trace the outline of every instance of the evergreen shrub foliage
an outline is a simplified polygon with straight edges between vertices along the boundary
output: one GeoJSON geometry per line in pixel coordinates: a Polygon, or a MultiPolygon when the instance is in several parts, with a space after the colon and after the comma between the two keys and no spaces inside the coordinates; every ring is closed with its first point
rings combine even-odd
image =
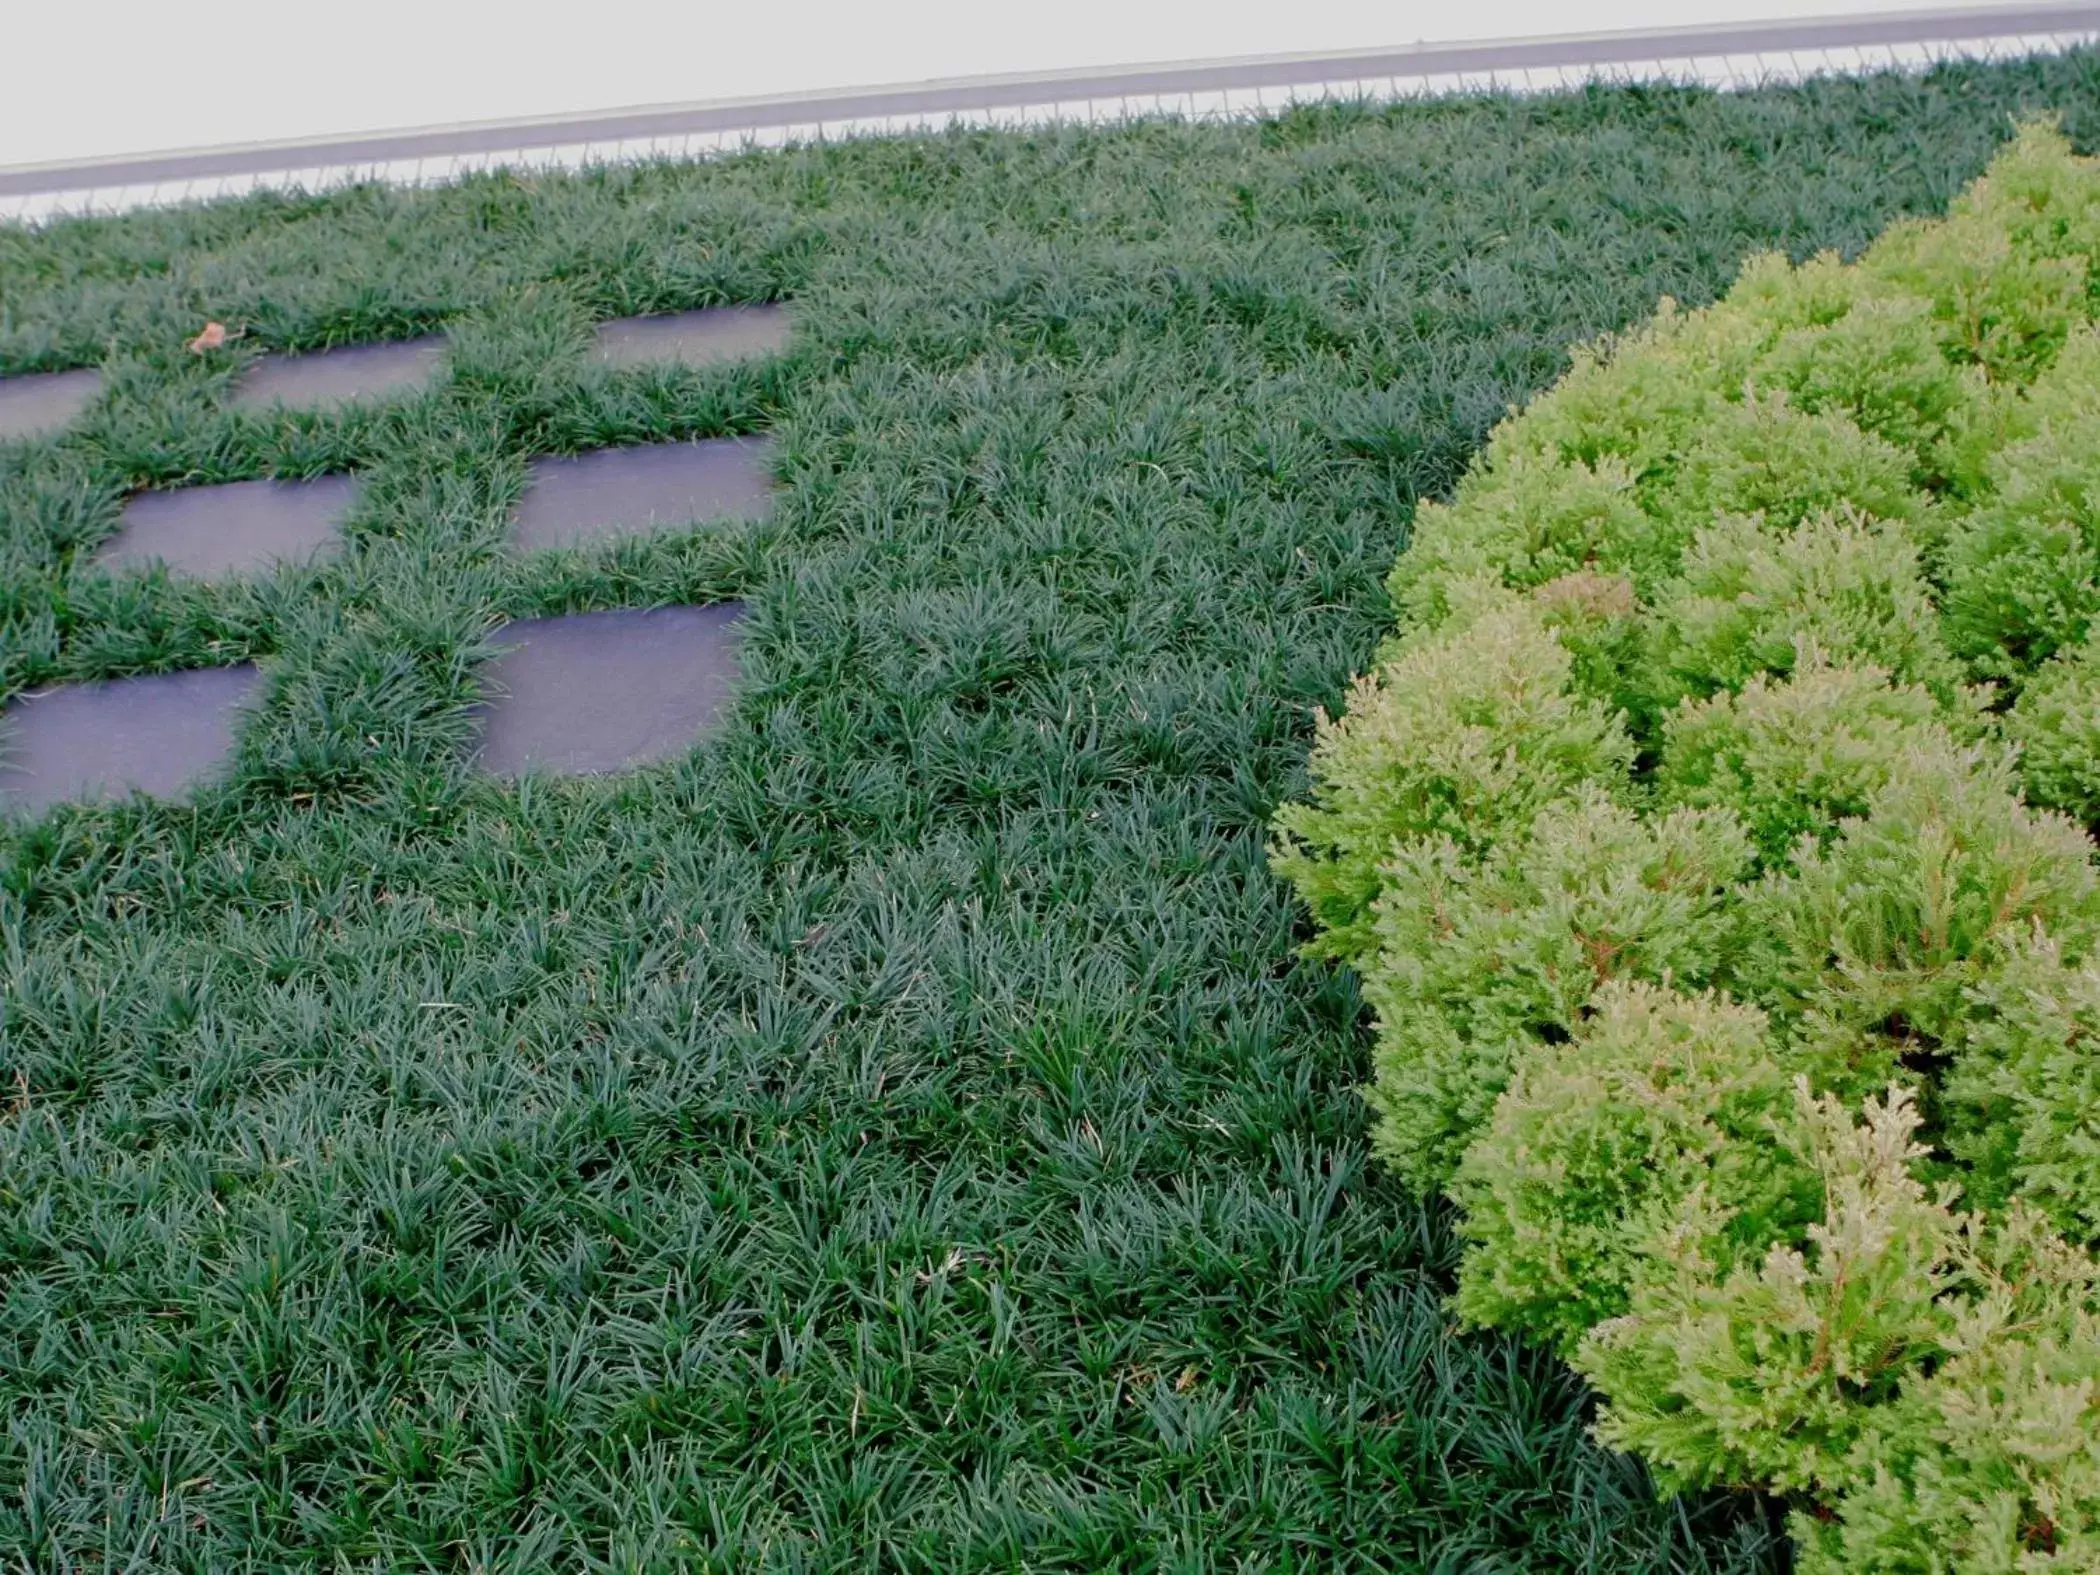
{"type": "Polygon", "coordinates": [[[1652,323],[1581,353],[1562,383],[1504,422],[1447,503],[1425,503],[1389,583],[1398,625],[1338,716],[1320,718],[1309,800],[1279,812],[1275,860],[1317,921],[1309,953],[1355,966],[1377,1019],[1372,1104],[1382,1158],[1416,1189],[1450,1193],[1466,1245],[1455,1303],[1465,1321],[1527,1332],[1561,1350],[1602,1394],[1598,1436],[1645,1458],[1661,1487],[1752,1486],[1788,1497],[1804,1570],[1985,1571],[2093,1569],[2100,1545],[2100,863],[2100,240],[2100,170],[2047,126],[2028,126],[1944,218],[1900,222],[1856,260],[1753,258],[1725,299],[1694,312],[1665,301],[1652,323]]]}

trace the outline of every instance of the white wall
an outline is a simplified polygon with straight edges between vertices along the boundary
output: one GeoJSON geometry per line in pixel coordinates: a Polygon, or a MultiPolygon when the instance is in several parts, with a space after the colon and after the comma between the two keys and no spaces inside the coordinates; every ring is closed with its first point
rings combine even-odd
{"type": "Polygon", "coordinates": [[[1446,0],[863,0],[802,0],[789,4],[656,0],[482,0],[12,0],[0,6],[0,166],[210,145],[992,73],[1024,72],[1273,52],[1385,47],[1418,42],[1919,8],[1919,0],[1446,0]]]}

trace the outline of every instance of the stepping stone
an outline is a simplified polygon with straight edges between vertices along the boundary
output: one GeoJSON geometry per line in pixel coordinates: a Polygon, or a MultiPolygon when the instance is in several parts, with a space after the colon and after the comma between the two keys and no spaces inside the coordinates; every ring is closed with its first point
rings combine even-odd
{"type": "Polygon", "coordinates": [[[438,335],[413,340],[348,346],[301,354],[274,354],[263,357],[242,374],[231,401],[237,407],[251,408],[281,404],[292,407],[327,407],[365,399],[380,399],[422,388],[431,378],[446,350],[446,340],[438,335]]]}
{"type": "Polygon", "coordinates": [[[710,365],[779,352],[786,344],[793,326],[788,311],[780,305],[745,305],[618,319],[597,326],[592,358],[599,363],[622,366],[654,362],[675,362],[690,366],[710,365]]]}
{"type": "Polygon", "coordinates": [[[47,435],[70,425],[101,391],[101,373],[94,368],[0,378],[0,441],[47,435]]]}
{"type": "Polygon", "coordinates": [[[490,663],[480,762],[485,769],[509,777],[534,769],[561,774],[602,774],[682,755],[692,748],[727,701],[737,675],[742,605],[724,604],[599,612],[514,623],[496,637],[506,648],[490,663]]]}
{"type": "Polygon", "coordinates": [[[163,798],[174,797],[218,771],[232,751],[242,708],[255,692],[260,678],[252,665],[191,670],[52,688],[20,695],[0,711],[0,810],[36,814],[66,799],[116,799],[135,791],[163,798]]]}
{"type": "Polygon", "coordinates": [[[527,550],[642,534],[661,528],[685,528],[699,521],[765,518],[772,504],[771,439],[749,436],[694,442],[677,442],[598,450],[573,457],[540,459],[532,463],[528,487],[513,520],[512,542],[527,550]]]}
{"type": "Polygon", "coordinates": [[[117,534],[96,553],[94,562],[109,567],[133,567],[160,561],[172,570],[206,579],[277,563],[308,561],[340,545],[339,525],[354,501],[358,483],[348,475],[333,475],[297,482],[270,479],[136,493],[125,502],[117,534]]]}

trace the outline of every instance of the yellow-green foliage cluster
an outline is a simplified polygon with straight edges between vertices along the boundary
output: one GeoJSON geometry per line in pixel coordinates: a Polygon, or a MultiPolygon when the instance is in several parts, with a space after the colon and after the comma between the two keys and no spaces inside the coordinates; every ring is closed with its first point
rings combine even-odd
{"type": "Polygon", "coordinates": [[[1856,261],[1753,259],[1728,297],[1584,352],[1562,383],[1504,424],[1449,503],[1425,505],[1390,582],[1399,626],[1338,717],[1320,721],[1311,799],[1279,814],[1276,864],[1308,901],[1320,932],[1309,950],[1356,967],[1376,1016],[1373,1135],[1384,1160],[1418,1190],[1446,1189],[1460,1208],[1462,1317],[1550,1340],[1600,1389],[1600,1437],[1645,1456],[1663,1486],[1754,1485],[1791,1497],[1804,1569],[2035,1571],[2100,1565],[2100,866],[2089,830],[2100,810],[2100,168],[2038,126],[2024,131],[1944,219],[1899,224],[1856,261]]]}

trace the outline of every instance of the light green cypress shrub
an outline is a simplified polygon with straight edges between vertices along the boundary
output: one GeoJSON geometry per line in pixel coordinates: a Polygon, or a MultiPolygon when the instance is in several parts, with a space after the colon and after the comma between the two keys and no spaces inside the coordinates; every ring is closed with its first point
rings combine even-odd
{"type": "Polygon", "coordinates": [[[1600,786],[1587,783],[1537,813],[1531,826],[1476,856],[1448,835],[1417,838],[1395,850],[1375,912],[1376,950],[1361,965],[1364,989],[1378,1021],[1373,1080],[1366,1093],[1380,1118],[1373,1135],[1379,1153],[1404,1181],[1424,1193],[1443,1185],[1509,1079],[1512,1067],[1543,1044],[1567,1039],[1584,1020],[1596,991],[1618,979],[1696,986],[1713,976],[1737,944],[1724,894],[1749,863],[1749,843],[1735,815],[1726,809],[1686,809],[1647,820],[1611,800],[1600,786]]]}
{"type": "Polygon", "coordinates": [[[1653,611],[1654,689],[1665,700],[1739,689],[1755,676],[1791,671],[1797,645],[1810,644],[1835,662],[1879,666],[1901,683],[1923,685],[1951,702],[1963,676],[1940,637],[1932,597],[1915,550],[1902,530],[1844,510],[1810,517],[1791,530],[1775,533],[1757,519],[1726,515],[1701,528],[1684,552],[1680,573],[1657,593],[1653,611]]]}
{"type": "Polygon", "coordinates": [[[1278,815],[1277,871],[1295,882],[1326,932],[1312,947],[1319,954],[1361,963],[1376,947],[1370,908],[1383,882],[1381,871],[1409,840],[1441,835],[1469,853],[1494,846],[1506,833],[1525,830],[1538,809],[1578,783],[1625,781],[1633,749],[1619,722],[1601,706],[1570,692],[1571,660],[1534,603],[1506,596],[1462,628],[1423,641],[1355,683],[1342,718],[1321,718],[1309,768],[1319,793],[1315,804],[1286,806],[1278,815]]]}
{"type": "Polygon", "coordinates": [[[2036,803],[2066,811],[2088,825],[2100,820],[2100,646],[2090,636],[2083,644],[2059,651],[2032,676],[2004,720],[2005,733],[2020,749],[2020,776],[2028,797],[2036,803]]]}
{"type": "Polygon", "coordinates": [[[2095,1568],[2096,1280],[2086,1245],[2100,1238],[2100,898],[2087,832],[2100,805],[2100,169],[2047,127],[2028,127],[1942,219],[1898,223],[1858,260],[1750,258],[1725,300],[1692,312],[1665,301],[1652,322],[1579,351],[1562,383],[1501,423],[1448,504],[1425,504],[1389,581],[1398,627],[1339,719],[1320,719],[1308,802],[1279,811],[1275,864],[1313,911],[1311,953],[1356,967],[1377,1025],[1369,1099],[1376,1153],[1413,1188],[1448,1187],[1460,1210],[1462,1317],[1552,1341],[1604,1392],[1600,1437],[1645,1456],[1662,1485],[1739,1484],[1790,1496],[1805,1570],[2002,1572],[2095,1568]]]}
{"type": "Polygon", "coordinates": [[[2044,430],[2087,421],[2100,412],[2100,331],[2089,321],[2072,332],[2050,366],[2031,382],[2019,388],[2020,400],[2009,405],[2005,420],[2008,439],[1998,446],[2007,448],[2044,430]]]}
{"type": "Polygon", "coordinates": [[[1972,1200],[1996,1208],[2020,1198],[2080,1240],[2100,1240],[2100,960],[2067,963],[2060,942],[2039,928],[1973,993],[1971,1017],[1956,1041],[1954,1063],[1944,1077],[1945,1143],[1966,1166],[1965,1184],[1972,1200]]]}
{"type": "Polygon", "coordinates": [[[1915,1180],[1917,1113],[1906,1095],[1867,1101],[1856,1125],[1837,1099],[1812,1100],[1802,1088],[1798,1148],[1820,1177],[1823,1213],[1800,1248],[1775,1244],[1759,1265],[1718,1266],[1702,1249],[1721,1214],[1705,1194],[1691,1194],[1673,1227],[1659,1234],[1628,1314],[1596,1324],[1573,1358],[1606,1396],[1598,1436],[1641,1452],[1667,1485],[1777,1485],[1816,1510],[1793,1520],[1808,1571],[2087,1569],[2100,1529],[2100,1266],[2019,1206],[1999,1218],[1959,1213],[1915,1180]]]}
{"type": "Polygon", "coordinates": [[[1951,214],[1958,223],[1979,222],[1984,229],[2002,232],[2017,250],[2035,257],[2069,260],[2084,286],[2083,314],[2090,318],[2100,311],[2100,188],[2093,178],[2093,161],[2074,158],[2059,131],[2048,121],[2035,121],[2022,126],[1993,160],[1990,169],[1952,204],[1951,214]]]}
{"type": "Polygon", "coordinates": [[[2090,161],[2072,159],[2060,133],[2043,123],[2024,127],[1983,176],[1955,200],[1944,220],[1914,219],[1896,224],[1870,247],[1859,264],[1866,275],[1931,300],[1943,350],[1952,359],[1979,364],[1998,382],[2025,383],[2047,368],[2073,329],[2093,316],[2095,297],[2093,257],[2100,242],[2100,207],[2090,161]]]}
{"type": "Polygon", "coordinates": [[[1776,530],[1791,527],[1810,517],[1849,507],[1881,521],[1914,521],[1925,516],[1928,500],[1910,481],[1910,462],[1898,448],[1861,430],[1836,410],[1812,414],[1796,408],[1781,390],[1721,405],[1668,478],[1652,485],[1646,502],[1651,511],[1673,520],[1683,541],[1724,515],[1757,515],[1776,530]]]}
{"type": "Polygon", "coordinates": [[[1864,816],[1902,753],[1934,735],[1939,722],[1937,700],[1918,688],[1891,686],[1878,668],[1831,665],[1814,647],[1804,646],[1792,674],[1783,681],[1754,673],[1738,692],[1723,691],[1704,701],[1678,706],[1669,717],[1655,780],[1660,805],[1732,806],[1742,818],[1766,867],[1788,862],[1804,835],[1826,842],[1842,820],[1864,816]]]}
{"type": "MultiPolygon", "coordinates": [[[[1935,460],[1958,507],[1985,499],[1997,488],[2000,456],[2046,429],[2087,422],[2100,415],[2100,333],[2088,322],[2073,330],[2049,368],[2029,384],[1976,382],[1976,397],[1951,413],[1948,430],[1937,451],[1935,460]]],[[[1970,368],[1973,381],[1981,375],[1970,368]]]]}
{"type": "Polygon", "coordinates": [[[1635,569],[1656,578],[1673,566],[1684,545],[1639,508],[1625,462],[1607,455],[1593,466],[1517,454],[1493,470],[1468,473],[1451,505],[1424,503],[1417,512],[1414,549],[1398,559],[1387,584],[1404,633],[1438,627],[1451,615],[1453,588],[1485,578],[1516,588],[1531,588],[1573,572],[1590,570],[1621,574],[1635,569]]]}
{"type": "Polygon", "coordinates": [[[1983,379],[1948,361],[1942,352],[1930,302],[1917,295],[1893,294],[1859,297],[1844,315],[1828,323],[1789,329],[1760,361],[1755,375],[1759,385],[1784,388],[1797,408],[1812,413],[1838,411],[1862,430],[1904,451],[1911,460],[1912,480],[1922,484],[1941,479],[1935,458],[1945,447],[1950,430],[1987,386],[1983,379]]]}
{"type": "Polygon", "coordinates": [[[1979,676],[2017,682],[2057,650],[2083,641],[2100,601],[2100,410],[2071,414],[2001,452],[1989,463],[1994,490],[1954,525],[1946,545],[1942,610],[1949,643],[1979,676]]]}
{"type": "Polygon", "coordinates": [[[1663,1487],[1761,1486],[1823,1498],[1843,1489],[1856,1471],[1854,1451],[1874,1412],[1945,1351],[1954,1326],[1963,1222],[1915,1178],[1917,1111],[1907,1091],[1866,1102],[1858,1125],[1839,1099],[1810,1097],[1805,1080],[1797,1085],[1795,1127],[1785,1138],[1799,1162],[1820,1180],[1821,1214],[1801,1245],[1775,1243],[1758,1263],[1723,1267],[1703,1247],[1726,1227],[1727,1202],[1696,1189],[1657,1237],[1626,1314],[1593,1327],[1572,1358],[1606,1398],[1595,1430],[1601,1441],[1642,1454],[1663,1487]]]}
{"type": "Polygon", "coordinates": [[[1638,594],[1629,576],[1582,568],[1535,586],[1530,596],[1571,657],[1571,683],[1578,693],[1600,697],[1607,706],[1640,718],[1643,732],[1654,732],[1645,668],[1646,632],[1641,621],[1638,594]]]}
{"type": "Polygon", "coordinates": [[[1792,1058],[1758,1010],[1712,995],[1694,997],[1647,985],[1613,982],[1600,989],[1569,1043],[1541,1047],[1521,1063],[1486,1127],[1466,1151],[1449,1191],[1462,1210],[1459,1229],[1466,1243],[1454,1305],[1472,1323],[1526,1331],[1570,1353],[1592,1326],[1623,1314],[1653,1238],[1671,1225],[1694,1190],[1720,1207],[1699,1217],[1716,1228],[1696,1245],[1702,1258],[1725,1269],[1760,1256],[1773,1241],[1798,1239],[1821,1208],[1817,1179],[1781,1141],[1794,1113],[1792,1058]]]}
{"type": "Polygon", "coordinates": [[[1481,463],[1486,469],[1523,457],[1595,467],[1605,459],[1616,460],[1638,484],[1669,473],[1731,400],[1739,398],[1745,378],[1780,330],[1755,313],[1716,309],[1687,314],[1665,297],[1651,322],[1576,350],[1568,374],[1495,430],[1481,463]]]}
{"type": "Polygon", "coordinates": [[[1967,1239],[1965,1292],[1941,1341],[1944,1354],[1934,1371],[1907,1378],[1895,1403],[1872,1411],[1845,1464],[1846,1491],[1822,1516],[1796,1513],[1793,1520],[1802,1575],[1852,1575],[1880,1571],[2074,1572],[2100,1568],[2100,1318],[2100,1276],[2091,1257],[2054,1238],[2036,1216],[2016,1208],[1996,1229],[1967,1239]]]}
{"type": "Polygon", "coordinates": [[[1842,1035],[1876,1033],[1926,1055],[1957,1035],[1970,1007],[1966,994],[2005,962],[2039,923],[2081,957],[2100,931],[2100,887],[2090,838],[2070,819],[2023,805],[2013,788],[2010,758],[2001,747],[1960,743],[1937,726],[1905,741],[1889,762],[1887,778],[1868,793],[1866,815],[1844,821],[1827,844],[1803,848],[1791,870],[1770,874],[1744,895],[1746,945],[1735,974],[1737,988],[1791,1025],[1807,1020],[1842,1035]]]}

